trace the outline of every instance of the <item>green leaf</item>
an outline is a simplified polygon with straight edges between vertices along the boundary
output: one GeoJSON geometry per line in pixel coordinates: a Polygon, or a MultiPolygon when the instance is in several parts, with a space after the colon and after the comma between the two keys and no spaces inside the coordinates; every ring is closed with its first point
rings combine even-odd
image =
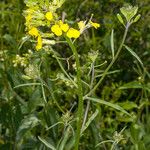
{"type": "Polygon", "coordinates": [[[101,100],[97,98],[86,97],[86,99],[99,103],[113,108],[122,112],[123,113],[124,113],[129,116],[132,117],[128,112],[121,107],[119,105],[108,102],[104,100],[101,100]]]}
{"type": "Polygon", "coordinates": [[[133,56],[137,59],[139,63],[143,66],[143,64],[141,60],[137,54],[130,48],[126,45],[123,46],[133,55],[131,56],[133,56]]]}
{"type": "Polygon", "coordinates": [[[119,89],[131,89],[129,88],[133,89],[131,88],[139,89],[143,88],[143,86],[140,82],[136,81],[131,81],[133,82],[130,82],[126,84],[122,85],[124,86],[119,87],[119,89]]]}
{"type": "Polygon", "coordinates": [[[111,37],[111,45],[112,57],[114,60],[114,30],[112,28],[111,37]]]}
{"type": "Polygon", "coordinates": [[[92,115],[89,119],[85,125],[82,130],[82,134],[88,127],[98,114],[99,112],[99,110],[97,108],[96,111],[95,111],[93,115],[92,113],[92,115]]]}
{"type": "Polygon", "coordinates": [[[120,106],[126,110],[131,110],[129,109],[137,108],[138,107],[136,103],[128,101],[124,102],[118,103],[120,106]]]}
{"type": "Polygon", "coordinates": [[[22,122],[17,132],[16,140],[19,141],[24,137],[25,133],[31,130],[31,129],[39,124],[39,120],[36,116],[32,115],[28,116],[22,121],[22,122]]]}
{"type": "Polygon", "coordinates": [[[59,146],[58,150],[64,150],[64,148],[69,138],[70,133],[70,129],[71,129],[69,125],[64,134],[64,136],[59,146]]]}
{"type": "Polygon", "coordinates": [[[44,145],[52,150],[56,150],[56,148],[44,139],[42,137],[38,136],[38,138],[44,145]]]}

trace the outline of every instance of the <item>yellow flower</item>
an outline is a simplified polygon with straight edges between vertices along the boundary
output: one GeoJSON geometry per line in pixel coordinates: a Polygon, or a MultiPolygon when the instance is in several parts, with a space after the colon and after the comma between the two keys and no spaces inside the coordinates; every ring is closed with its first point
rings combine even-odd
{"type": "Polygon", "coordinates": [[[41,49],[42,47],[42,39],[40,35],[39,34],[37,41],[36,49],[37,51],[41,49]]]}
{"type": "Polygon", "coordinates": [[[85,23],[83,21],[79,21],[81,22],[78,22],[78,26],[80,30],[83,30],[85,27],[85,23]]]}
{"type": "Polygon", "coordinates": [[[69,28],[69,25],[67,24],[61,24],[60,27],[62,31],[67,32],[69,28]]]}
{"type": "Polygon", "coordinates": [[[38,29],[34,27],[32,27],[29,31],[28,33],[32,36],[33,36],[37,37],[39,34],[38,29]]]}
{"type": "Polygon", "coordinates": [[[46,19],[50,21],[53,19],[53,14],[51,12],[47,12],[45,15],[46,19]]]}
{"type": "Polygon", "coordinates": [[[58,23],[62,31],[67,32],[69,28],[69,25],[68,24],[64,24],[60,19],[58,23]]]}
{"type": "Polygon", "coordinates": [[[92,26],[96,29],[100,27],[100,24],[92,22],[91,20],[90,22],[91,26],[92,26]]]}
{"type": "Polygon", "coordinates": [[[56,24],[52,26],[51,29],[51,30],[55,35],[60,36],[62,35],[62,31],[60,27],[58,26],[60,25],[56,25],[56,24]]]}
{"type": "Polygon", "coordinates": [[[73,28],[70,28],[67,33],[67,35],[66,33],[67,37],[72,38],[78,38],[80,36],[80,32],[77,30],[73,28]]]}

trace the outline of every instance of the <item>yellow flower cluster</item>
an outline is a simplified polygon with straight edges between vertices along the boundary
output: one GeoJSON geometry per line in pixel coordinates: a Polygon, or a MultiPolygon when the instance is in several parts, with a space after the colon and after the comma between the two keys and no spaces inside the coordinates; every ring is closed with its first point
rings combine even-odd
{"type": "MultiPolygon", "coordinates": [[[[29,8],[29,13],[26,18],[27,27],[29,28],[29,32],[28,30],[29,35],[33,36],[33,37],[37,38],[37,41],[36,50],[40,50],[42,47],[42,38],[40,34],[39,33],[38,29],[35,27],[31,27],[28,25],[32,18],[32,13],[35,11],[30,9],[29,8]]],[[[53,20],[53,16],[52,12],[48,12],[45,14],[45,18],[49,21],[53,20]]]]}
{"type": "Polygon", "coordinates": [[[80,35],[80,31],[77,30],[73,28],[69,28],[69,25],[67,24],[65,24],[61,21],[59,21],[59,22],[51,27],[51,30],[55,35],[60,36],[64,33],[62,32],[66,33],[66,36],[70,38],[78,38],[80,35]]]}
{"type": "MultiPolygon", "coordinates": [[[[44,24],[48,25],[46,24],[50,25],[54,23],[55,24],[51,26],[51,31],[57,36],[62,36],[63,34],[69,38],[73,38],[75,39],[79,38],[82,33],[87,29],[91,27],[94,27],[96,29],[100,27],[100,24],[92,22],[91,19],[86,23],[86,21],[82,21],[78,22],[78,30],[74,28],[71,27],[70,28],[68,24],[61,21],[62,20],[56,21],[55,22],[55,18],[54,11],[49,11],[45,13],[43,12],[41,12],[41,16],[43,17],[43,22],[45,21],[46,23],[44,24]]],[[[36,20],[36,15],[33,14],[38,11],[35,10],[30,8],[28,9],[27,10],[27,14],[25,18],[26,20],[26,25],[28,30],[28,34],[34,37],[35,38],[37,38],[37,41],[36,50],[40,50],[42,47],[42,38],[37,27],[41,25],[35,24],[33,24],[33,21],[36,20]]],[[[44,40],[43,38],[43,42],[44,44],[44,40]]],[[[43,34],[42,35],[43,37],[43,34]]]]}

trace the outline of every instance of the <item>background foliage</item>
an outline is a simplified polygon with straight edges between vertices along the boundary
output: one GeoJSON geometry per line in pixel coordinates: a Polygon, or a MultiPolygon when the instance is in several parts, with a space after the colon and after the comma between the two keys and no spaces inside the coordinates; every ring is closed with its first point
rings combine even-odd
{"type": "MultiPolygon", "coordinates": [[[[27,52],[27,50],[33,48],[30,42],[23,43],[23,38],[25,35],[24,18],[21,11],[26,8],[22,0],[4,0],[0,2],[0,17],[1,21],[0,26],[1,41],[0,58],[0,149],[4,150],[13,149],[53,149],[53,145],[57,149],[71,149],[73,138],[71,135],[74,130],[74,123],[73,117],[76,112],[77,102],[76,96],[72,97],[76,91],[71,88],[54,57],[41,52],[35,54],[36,61],[32,62],[34,66],[40,61],[44,62],[41,70],[41,81],[39,85],[35,79],[27,80],[21,76],[26,75],[32,75],[21,67],[14,67],[12,62],[17,53],[21,55],[27,52]],[[43,85],[47,86],[44,90],[48,103],[43,102],[43,85]],[[49,79],[57,77],[61,80],[54,82],[49,79]],[[60,110],[57,106],[57,102],[61,108],[60,110]],[[49,129],[53,125],[57,125],[49,129]],[[19,84],[23,86],[18,87],[19,84]],[[36,83],[33,85],[30,83],[36,83]],[[27,86],[22,85],[27,84],[27,86]]],[[[97,103],[92,103],[89,116],[99,111],[98,115],[92,121],[81,138],[80,149],[84,150],[99,149],[108,149],[141,150],[150,150],[150,116],[149,107],[150,89],[149,74],[142,69],[137,60],[124,49],[120,57],[111,69],[112,73],[108,75],[102,85],[96,90],[96,96],[104,101],[121,106],[132,115],[134,119],[111,107],[97,103]]],[[[96,63],[102,63],[106,60],[109,62],[111,58],[110,41],[111,30],[114,29],[115,42],[115,46],[118,46],[122,36],[123,28],[117,20],[116,15],[121,7],[127,2],[139,6],[139,12],[142,17],[135,25],[131,27],[127,38],[126,43],[141,59],[148,73],[150,66],[150,16],[150,9],[149,0],[86,0],[67,0],[59,11],[66,13],[66,17],[69,18],[70,22],[87,19],[93,13],[96,22],[100,22],[101,28],[95,31],[91,29],[87,32],[79,39],[78,50],[84,65],[82,67],[83,71],[86,71],[88,64],[85,65],[84,62],[89,62],[87,55],[91,52],[98,50],[99,54],[96,63]]],[[[65,44],[61,48],[58,43],[54,48],[61,56],[66,58],[72,55],[65,44]]],[[[106,63],[96,71],[102,72],[106,66],[106,63]]],[[[75,59],[71,59],[69,63],[73,65],[75,59]]],[[[67,68],[67,63],[62,61],[63,65],[67,68]]],[[[72,72],[75,70],[71,68],[72,72]]]]}

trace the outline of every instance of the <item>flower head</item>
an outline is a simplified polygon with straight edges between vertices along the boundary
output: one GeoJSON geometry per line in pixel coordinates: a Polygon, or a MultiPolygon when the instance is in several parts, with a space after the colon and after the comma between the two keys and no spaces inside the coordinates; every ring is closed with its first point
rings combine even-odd
{"type": "Polygon", "coordinates": [[[78,38],[80,36],[80,32],[77,30],[73,28],[70,28],[67,33],[67,35],[66,33],[67,37],[72,38],[78,38]]]}
{"type": "Polygon", "coordinates": [[[53,15],[52,12],[47,12],[45,15],[46,19],[50,21],[53,19],[53,15]]]}
{"type": "Polygon", "coordinates": [[[33,36],[37,37],[39,34],[38,29],[36,27],[32,27],[29,31],[28,33],[32,36],[33,36]]]}
{"type": "Polygon", "coordinates": [[[90,22],[91,26],[92,26],[96,29],[100,27],[100,24],[92,22],[91,20],[90,22]]]}
{"type": "Polygon", "coordinates": [[[56,24],[52,26],[51,29],[51,30],[55,35],[60,36],[62,35],[62,31],[59,25],[56,24]]]}

